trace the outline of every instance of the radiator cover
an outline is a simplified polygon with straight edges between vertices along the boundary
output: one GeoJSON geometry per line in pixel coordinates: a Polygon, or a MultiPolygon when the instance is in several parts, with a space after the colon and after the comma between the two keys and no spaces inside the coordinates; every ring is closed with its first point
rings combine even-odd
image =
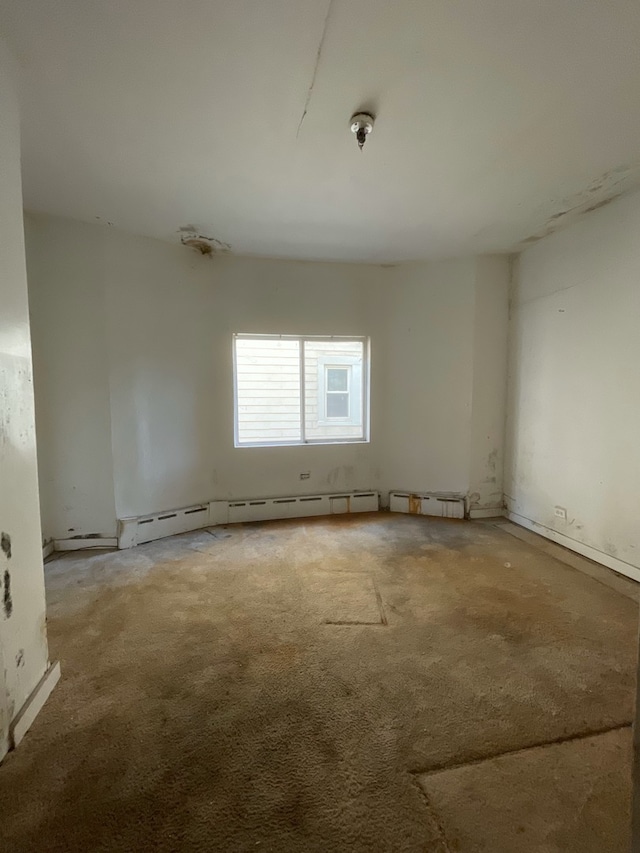
{"type": "Polygon", "coordinates": [[[420,493],[404,491],[391,491],[390,496],[390,511],[394,512],[450,518],[465,518],[465,496],[459,493],[443,492],[428,492],[420,493]]]}
{"type": "Polygon", "coordinates": [[[356,492],[337,492],[332,494],[277,497],[227,501],[216,501],[162,512],[152,515],[120,519],[118,523],[118,548],[123,549],[180,533],[222,524],[309,517],[362,512],[376,512],[379,508],[379,494],[375,491],[360,491],[356,492]]]}

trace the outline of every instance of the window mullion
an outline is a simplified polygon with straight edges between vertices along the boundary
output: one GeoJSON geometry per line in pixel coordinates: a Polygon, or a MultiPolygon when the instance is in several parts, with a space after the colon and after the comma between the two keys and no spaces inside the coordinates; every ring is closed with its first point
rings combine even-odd
{"type": "Polygon", "coordinates": [[[300,373],[300,408],[301,430],[301,438],[303,443],[306,443],[306,422],[305,399],[305,375],[304,352],[304,340],[299,338],[299,351],[300,373]]]}

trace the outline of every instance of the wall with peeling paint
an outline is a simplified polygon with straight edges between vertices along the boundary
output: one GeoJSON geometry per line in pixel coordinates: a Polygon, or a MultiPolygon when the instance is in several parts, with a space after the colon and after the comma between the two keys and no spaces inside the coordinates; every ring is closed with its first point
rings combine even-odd
{"type": "Polygon", "coordinates": [[[620,569],[640,567],[640,529],[636,517],[640,500],[638,424],[640,420],[640,336],[637,331],[640,314],[640,193],[620,198],[583,218],[578,224],[542,240],[522,254],[517,263],[511,303],[510,375],[507,430],[508,450],[505,489],[509,510],[544,534],[566,536],[568,545],[593,548],[604,562],[620,569]],[[566,520],[556,514],[556,508],[566,511],[566,520]]]}
{"type": "Polygon", "coordinates": [[[232,246],[235,254],[366,262],[384,262],[510,251],[639,182],[640,3],[635,0],[437,1],[401,0],[296,0],[84,2],[68,0],[3,0],[3,29],[19,46],[24,62],[24,103],[29,156],[26,187],[30,208],[92,222],[99,216],[126,231],[168,240],[189,223],[232,246]],[[356,108],[377,113],[376,128],[361,155],[348,121],[356,108]]]}
{"type": "Polygon", "coordinates": [[[8,748],[8,727],[44,674],[47,664],[44,582],[41,544],[30,333],[22,213],[19,113],[13,81],[13,61],[0,41],[0,157],[0,267],[2,271],[0,319],[0,678],[0,760],[8,748]]]}
{"type": "MultiPolygon", "coordinates": [[[[495,265],[484,274],[483,259],[472,258],[389,267],[241,258],[222,254],[209,259],[181,246],[126,234],[107,227],[44,216],[29,216],[29,269],[38,277],[31,288],[38,333],[34,338],[38,418],[43,427],[40,451],[43,481],[51,471],[59,472],[43,492],[45,518],[54,519],[53,536],[66,536],[66,527],[93,526],[81,532],[110,533],[116,517],[145,514],[218,498],[238,498],[376,488],[384,493],[393,488],[468,492],[474,472],[487,463],[487,447],[472,442],[473,427],[492,430],[486,418],[503,422],[503,401],[493,391],[496,375],[484,376],[503,357],[495,326],[506,325],[506,277],[503,282],[504,304],[491,324],[478,321],[479,292],[492,288],[495,265]],[[372,339],[371,440],[370,444],[258,448],[233,448],[232,332],[256,333],[366,335],[372,339]],[[52,332],[41,329],[46,317],[57,327],[52,332]],[[474,351],[490,353],[475,365],[474,351]],[[74,396],[69,410],[62,411],[67,396],[74,396]]],[[[491,450],[501,436],[491,434],[491,450]]]]}

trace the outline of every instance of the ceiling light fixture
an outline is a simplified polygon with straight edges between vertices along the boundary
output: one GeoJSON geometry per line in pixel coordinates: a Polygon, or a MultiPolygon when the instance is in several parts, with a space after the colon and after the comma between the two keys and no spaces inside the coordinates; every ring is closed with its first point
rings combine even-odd
{"type": "Polygon", "coordinates": [[[362,150],[367,139],[367,135],[372,132],[375,119],[370,113],[355,113],[350,120],[350,130],[355,134],[360,150],[362,150]]]}

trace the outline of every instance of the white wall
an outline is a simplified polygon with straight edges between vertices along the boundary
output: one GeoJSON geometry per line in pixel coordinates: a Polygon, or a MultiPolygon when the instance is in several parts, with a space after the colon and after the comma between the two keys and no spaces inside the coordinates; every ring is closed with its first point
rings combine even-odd
{"type": "Polygon", "coordinates": [[[508,421],[508,461],[505,484],[509,509],[550,536],[566,536],[573,547],[594,549],[605,563],[634,574],[632,567],[640,567],[640,527],[637,516],[640,503],[640,373],[638,367],[640,360],[640,193],[622,198],[586,216],[579,224],[547,238],[526,251],[518,260],[512,297],[508,421]],[[555,516],[556,506],[566,508],[567,520],[555,516]]]}
{"type": "MultiPolygon", "coordinates": [[[[380,269],[342,265],[312,264],[220,257],[210,260],[181,247],[109,232],[112,278],[107,292],[110,332],[113,441],[117,508],[119,518],[216,498],[249,497],[375,487],[380,479],[375,462],[381,435],[372,435],[372,444],[267,448],[233,448],[232,332],[376,335],[379,311],[365,296],[371,279],[380,275],[380,269]],[[310,479],[301,481],[299,473],[311,471],[310,479]]],[[[379,381],[374,380],[372,392],[375,407],[380,405],[379,381]]]]}
{"type": "Polygon", "coordinates": [[[506,269],[473,258],[393,267],[264,260],[231,256],[203,257],[183,247],[55,217],[29,215],[29,267],[39,279],[32,286],[34,316],[55,326],[56,332],[43,331],[40,321],[35,339],[38,419],[47,434],[40,443],[41,469],[57,472],[54,488],[43,497],[52,503],[62,500],[71,510],[48,508],[56,537],[66,535],[62,524],[78,529],[77,492],[82,491],[83,518],[90,518],[94,528],[82,532],[109,532],[118,517],[149,513],[209,500],[363,489],[469,490],[475,457],[487,449],[472,444],[472,396],[488,417],[502,423],[504,407],[492,384],[474,376],[474,350],[483,346],[498,359],[501,345],[494,342],[496,324],[506,330],[506,269]],[[233,431],[232,332],[371,336],[371,440],[369,444],[235,449],[233,431]],[[504,302],[493,325],[477,323],[478,293],[503,287],[504,302]],[[77,417],[60,412],[63,397],[72,393],[77,417]],[[103,458],[110,430],[112,454],[99,473],[91,470],[103,458]],[[67,364],[82,361],[70,388],[67,364]],[[76,322],[90,324],[90,334],[75,330],[76,322]],[[103,304],[104,324],[93,315],[103,304]]]}
{"type": "Polygon", "coordinates": [[[396,268],[393,282],[384,284],[385,309],[382,324],[385,345],[384,372],[388,404],[383,412],[385,435],[383,462],[386,487],[419,491],[425,488],[468,493],[472,515],[499,515],[502,510],[503,439],[505,414],[509,263],[506,256],[489,256],[442,262],[405,264],[396,268]]]}
{"type": "Polygon", "coordinates": [[[0,42],[0,267],[0,484],[0,526],[5,545],[0,552],[0,760],[7,751],[9,725],[44,673],[47,666],[46,624],[38,491],[32,369],[22,214],[19,115],[13,80],[13,62],[0,42]]]}
{"type": "Polygon", "coordinates": [[[479,257],[476,269],[476,291],[473,338],[473,374],[469,502],[472,517],[501,514],[503,506],[503,477],[505,413],[507,381],[508,294],[510,268],[507,256],[479,257]]]}
{"type": "Polygon", "coordinates": [[[27,266],[31,308],[38,444],[39,477],[42,508],[43,540],[95,534],[110,538],[116,535],[116,521],[111,440],[110,402],[102,260],[103,243],[99,229],[87,227],[77,234],[78,246],[69,245],[69,233],[64,220],[51,219],[44,222],[37,217],[26,217],[27,266]],[[38,251],[29,250],[37,245],[38,251]]]}
{"type": "Polygon", "coordinates": [[[475,296],[475,258],[427,264],[421,263],[398,266],[384,283],[378,297],[382,312],[381,321],[384,349],[376,367],[384,381],[385,397],[382,418],[384,437],[381,460],[385,489],[467,491],[469,485],[473,331],[475,296]]]}

